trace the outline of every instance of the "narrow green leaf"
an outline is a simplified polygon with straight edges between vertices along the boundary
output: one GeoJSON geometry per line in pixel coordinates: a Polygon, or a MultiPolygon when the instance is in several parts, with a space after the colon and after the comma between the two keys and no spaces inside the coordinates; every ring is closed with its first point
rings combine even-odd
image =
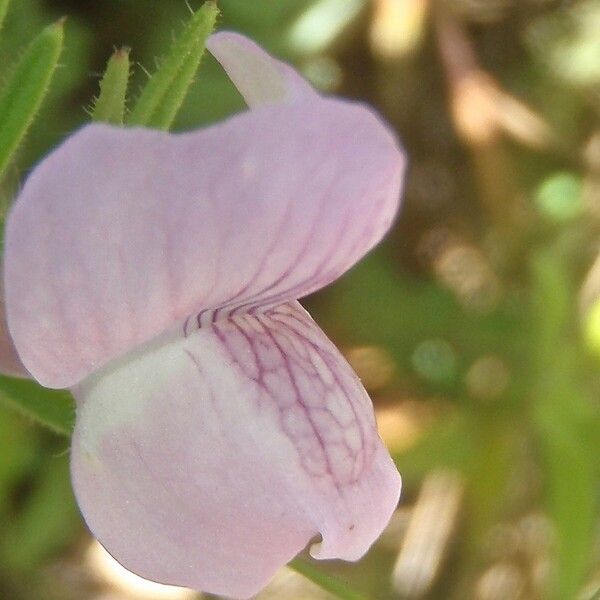
{"type": "Polygon", "coordinates": [[[581,587],[588,569],[593,546],[594,528],[598,506],[596,498],[597,480],[597,455],[587,433],[586,423],[581,423],[580,406],[584,400],[577,389],[562,377],[555,378],[536,401],[535,409],[541,449],[544,461],[545,499],[548,511],[556,526],[556,566],[553,570],[549,598],[574,598],[581,587]]]}
{"type": "Polygon", "coordinates": [[[569,258],[569,240],[566,236],[535,252],[532,261],[532,284],[534,340],[531,353],[537,363],[537,379],[531,405],[533,422],[538,434],[545,486],[545,503],[556,528],[555,561],[548,597],[558,600],[577,597],[590,564],[598,504],[597,499],[597,442],[593,432],[598,422],[598,412],[587,388],[581,385],[580,366],[583,362],[574,332],[577,287],[570,273],[569,258]]]}
{"type": "Polygon", "coordinates": [[[3,172],[27,131],[39,109],[47,92],[62,49],[64,33],[64,19],[47,27],[31,42],[0,95],[0,174],[3,172]]]}
{"type": "Polygon", "coordinates": [[[122,48],[115,51],[108,62],[106,70],[100,84],[100,93],[94,104],[92,116],[93,120],[110,123],[118,125],[122,125],[124,121],[125,106],[130,69],[129,52],[129,48],[122,48]]]}
{"type": "Polygon", "coordinates": [[[74,410],[72,396],[67,392],[44,388],[31,380],[0,376],[0,400],[25,415],[61,435],[70,436],[74,420],[74,410]]]}
{"type": "Polygon", "coordinates": [[[367,600],[367,596],[357,591],[341,580],[328,574],[299,556],[290,562],[288,566],[314,583],[324,590],[343,600],[367,600]]]}
{"type": "Polygon", "coordinates": [[[2,27],[8,8],[10,1],[11,0],[0,0],[0,27],[2,27]]]}
{"type": "Polygon", "coordinates": [[[165,129],[169,129],[173,122],[187,94],[189,88],[193,81],[199,65],[203,50],[203,47],[200,52],[191,54],[182,65],[177,77],[173,81],[172,85],[166,90],[162,100],[156,108],[151,124],[158,128],[165,129]]]}
{"type": "Polygon", "coordinates": [[[215,1],[208,1],[195,12],[183,31],[174,43],[169,54],[165,57],[157,71],[150,77],[129,117],[128,124],[146,126],[168,130],[184,100],[198,67],[204,51],[205,42],[214,27],[218,11],[215,1]]]}

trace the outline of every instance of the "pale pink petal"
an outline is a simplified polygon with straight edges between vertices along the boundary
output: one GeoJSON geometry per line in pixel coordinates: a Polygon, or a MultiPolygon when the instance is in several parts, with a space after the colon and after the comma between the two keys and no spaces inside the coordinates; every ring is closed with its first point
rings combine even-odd
{"type": "Polygon", "coordinates": [[[310,101],[319,97],[316,91],[292,68],[287,64],[273,58],[254,42],[243,36],[233,32],[223,31],[211,35],[207,41],[207,48],[223,67],[234,84],[250,107],[266,104],[287,103],[301,101],[310,101]]]}
{"type": "Polygon", "coordinates": [[[195,331],[186,338],[173,334],[86,380],[75,392],[79,405],[72,450],[72,476],[77,499],[91,531],[115,558],[129,569],[149,579],[235,597],[248,597],[264,586],[274,573],[320,534],[323,542],[311,549],[315,557],[356,560],[364,554],[388,522],[398,500],[401,478],[377,434],[371,403],[355,374],[333,345],[296,302],[257,316],[238,316],[195,331]]]}
{"type": "Polygon", "coordinates": [[[189,318],[186,326],[295,299],[320,288],[337,278],[380,240],[397,212],[404,160],[391,134],[366,107],[340,101],[320,100],[309,105],[265,106],[196,133],[174,135],[158,131],[91,125],[74,134],[32,172],[9,215],[6,234],[5,273],[8,321],[12,339],[27,370],[46,387],[69,387],[119,355],[189,318]]]}

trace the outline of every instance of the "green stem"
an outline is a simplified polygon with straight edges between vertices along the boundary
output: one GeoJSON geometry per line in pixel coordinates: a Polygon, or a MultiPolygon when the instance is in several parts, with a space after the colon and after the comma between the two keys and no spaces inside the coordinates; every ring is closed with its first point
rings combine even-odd
{"type": "Polygon", "coordinates": [[[310,563],[305,559],[298,557],[290,562],[288,566],[314,583],[324,590],[343,600],[368,600],[365,595],[355,590],[346,583],[322,571],[310,563]]]}

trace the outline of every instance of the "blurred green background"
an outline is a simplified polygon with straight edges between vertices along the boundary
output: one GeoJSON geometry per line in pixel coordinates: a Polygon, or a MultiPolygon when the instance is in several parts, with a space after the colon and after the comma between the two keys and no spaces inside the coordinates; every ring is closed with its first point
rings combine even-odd
{"type": "MultiPolygon", "coordinates": [[[[399,510],[379,543],[359,565],[313,563],[354,590],[357,598],[408,598],[501,600],[549,598],[591,600],[600,587],[600,418],[600,264],[593,268],[600,249],[600,2],[596,0],[219,0],[219,27],[243,31],[279,57],[292,61],[319,89],[372,103],[397,130],[411,160],[402,213],[387,240],[341,280],[304,303],[354,366],[374,400],[382,433],[405,479],[399,510]]],[[[0,408],[0,598],[8,600],[184,598],[183,592],[148,590],[122,580],[105,565],[83,526],[70,491],[67,439],[39,427],[14,410],[12,398],[22,392],[4,378],[0,408]]],[[[86,120],[106,62],[115,47],[131,46],[134,96],[190,13],[184,0],[17,0],[10,5],[0,40],[0,82],[29,40],[47,24],[67,14],[65,48],[46,103],[2,182],[1,196],[8,202],[35,161],[86,120]]],[[[173,128],[189,130],[242,109],[242,101],[215,62],[208,55],[173,128]]],[[[330,598],[298,575],[285,570],[259,598],[330,598]]]]}

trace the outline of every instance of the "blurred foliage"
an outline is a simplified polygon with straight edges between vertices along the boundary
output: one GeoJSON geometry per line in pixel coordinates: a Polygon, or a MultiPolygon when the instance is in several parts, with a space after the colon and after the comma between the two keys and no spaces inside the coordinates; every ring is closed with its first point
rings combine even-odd
{"type": "MultiPolygon", "coordinates": [[[[291,60],[323,89],[372,103],[397,130],[411,160],[402,215],[385,243],[335,285],[307,300],[308,306],[350,359],[370,391],[381,416],[383,433],[404,476],[403,501],[389,532],[359,566],[298,561],[295,566],[330,591],[371,598],[590,599],[600,585],[599,453],[600,447],[600,274],[590,269],[600,249],[600,2],[596,0],[373,0],[220,0],[218,26],[244,32],[279,56],[291,60]],[[442,469],[460,473],[465,490],[452,535],[438,548],[437,567],[429,576],[413,565],[413,587],[390,576],[408,546],[400,544],[418,516],[429,475],[442,469]],[[385,427],[384,415],[392,415],[392,428],[385,427]],[[374,377],[385,361],[385,374],[374,377]]],[[[26,47],[44,27],[67,14],[64,48],[44,105],[4,177],[1,196],[9,198],[30,166],[68,133],[85,122],[107,61],[116,47],[132,47],[128,110],[144,95],[157,56],[163,56],[191,13],[183,0],[18,0],[9,4],[0,35],[0,82],[7,83],[26,47]]],[[[83,598],[47,566],[68,556],[77,565],[82,529],[69,489],[66,438],[32,427],[28,416],[35,414],[56,430],[69,430],[73,409],[67,395],[41,390],[32,383],[0,378],[0,434],[0,597],[17,600],[33,598],[83,598]],[[6,408],[18,401],[24,417],[6,408]]],[[[243,108],[242,100],[213,60],[206,56],[173,125],[177,131],[213,122],[243,108]]],[[[95,103],[102,120],[120,121],[124,91],[95,103]]],[[[126,86],[129,63],[102,90],[126,86]]],[[[423,529],[423,549],[428,547],[431,524],[423,529]]],[[[0,1],[0,18],[9,3],[0,1]]]]}

